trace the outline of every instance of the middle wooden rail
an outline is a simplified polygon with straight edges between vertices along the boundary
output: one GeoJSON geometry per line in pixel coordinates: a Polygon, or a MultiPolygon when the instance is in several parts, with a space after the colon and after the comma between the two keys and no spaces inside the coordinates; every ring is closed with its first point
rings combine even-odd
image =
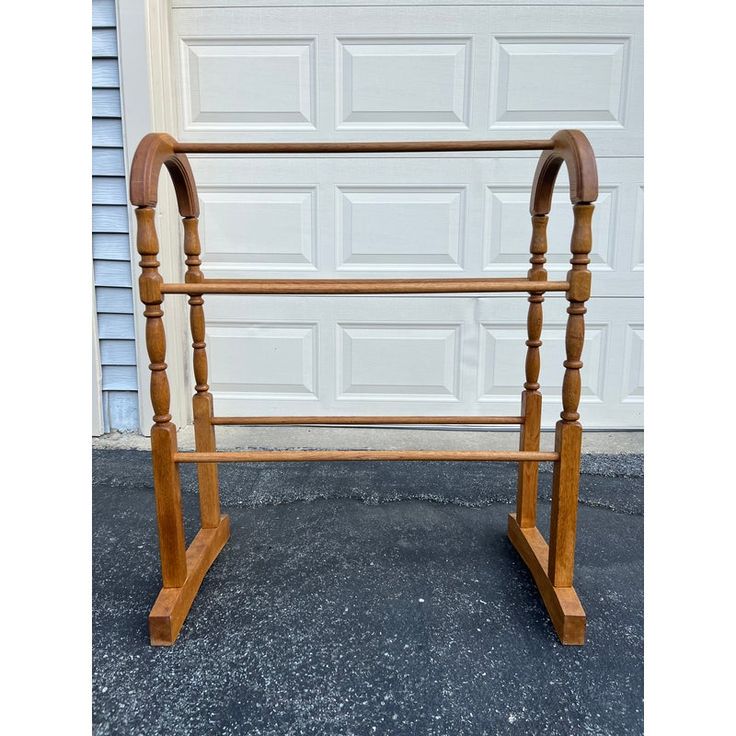
{"type": "Polygon", "coordinates": [[[526,461],[530,462],[555,461],[559,460],[559,452],[518,451],[439,451],[435,450],[419,451],[373,450],[268,450],[270,451],[208,452],[178,452],[173,455],[173,462],[179,463],[263,462],[341,461],[368,461],[372,460],[387,461],[488,461],[513,462],[526,461]]]}
{"type": "Polygon", "coordinates": [[[567,281],[547,281],[524,279],[383,279],[379,280],[365,279],[300,279],[296,280],[274,279],[243,279],[223,280],[205,279],[195,283],[162,283],[160,289],[161,294],[184,294],[198,296],[206,294],[350,294],[401,294],[486,292],[490,293],[519,292],[539,293],[548,292],[566,292],[571,287],[567,281]]]}

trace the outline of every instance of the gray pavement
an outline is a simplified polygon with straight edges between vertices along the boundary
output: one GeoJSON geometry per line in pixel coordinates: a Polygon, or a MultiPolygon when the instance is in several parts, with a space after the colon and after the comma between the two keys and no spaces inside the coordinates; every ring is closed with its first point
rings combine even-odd
{"type": "MultiPolygon", "coordinates": [[[[177,643],[169,649],[148,646],[145,617],[160,587],[149,453],[133,450],[94,451],[93,731],[95,735],[229,734],[344,736],[370,734],[445,736],[512,734],[641,734],[643,718],[642,460],[640,455],[584,455],[575,585],[589,617],[585,647],[560,646],[529,575],[504,533],[515,490],[515,466],[497,463],[320,463],[220,465],[223,506],[232,520],[232,537],[207,576],[177,643]]],[[[182,478],[189,539],[196,531],[197,502],[193,467],[186,467],[182,478]]],[[[550,467],[542,465],[540,496],[549,499],[550,467]]],[[[540,502],[540,528],[546,530],[550,504],[540,502]]]]}

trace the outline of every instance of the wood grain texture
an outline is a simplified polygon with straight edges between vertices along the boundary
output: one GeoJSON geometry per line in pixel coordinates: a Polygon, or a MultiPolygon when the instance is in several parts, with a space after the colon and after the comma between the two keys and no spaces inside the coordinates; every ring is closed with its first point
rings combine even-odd
{"type": "Polygon", "coordinates": [[[230,524],[228,516],[221,516],[217,526],[211,529],[200,529],[186,552],[186,561],[187,575],[179,588],[165,588],[161,590],[148,617],[150,644],[169,646],[175,642],[205,575],[230,536],[230,524]]]}
{"type": "MultiPolygon", "coordinates": [[[[541,361],[540,356],[544,297],[542,293],[533,293],[528,297],[527,330],[524,391],[522,394],[521,409],[524,420],[520,434],[519,447],[520,451],[539,451],[542,403],[539,380],[541,361]]],[[[516,515],[521,528],[536,527],[536,513],[538,478],[538,464],[534,462],[524,462],[519,465],[517,484],[517,494],[516,515]]],[[[544,215],[533,215],[531,219],[532,225],[532,235],[530,245],[530,268],[527,275],[530,281],[546,282],[547,278],[546,264],[548,216],[544,215]]]]}
{"type": "Polygon", "coordinates": [[[555,281],[535,282],[525,279],[239,279],[226,281],[206,280],[197,284],[166,283],[161,286],[162,293],[170,294],[377,294],[467,293],[480,292],[498,293],[511,292],[542,292],[546,291],[565,292],[569,289],[568,281],[555,281]]]}
{"type": "MultiPolygon", "coordinates": [[[[202,463],[197,466],[199,491],[201,528],[211,528],[217,526],[220,516],[220,506],[218,472],[217,464],[212,463],[202,463]]],[[[193,398],[193,404],[195,447],[197,452],[216,452],[216,440],[214,427],[211,421],[213,410],[213,398],[210,392],[196,393],[193,398]]]]}
{"type": "Polygon", "coordinates": [[[151,432],[152,461],[162,576],[164,588],[176,588],[184,584],[187,574],[187,566],[185,556],[185,539],[181,501],[179,470],[173,459],[176,452],[176,429],[172,423],[154,425],[151,432]]]}
{"type": "Polygon", "coordinates": [[[150,388],[155,423],[162,424],[170,422],[172,416],[169,412],[170,400],[170,390],[166,373],[167,364],[165,362],[166,344],[162,308],[163,297],[160,288],[163,280],[158,270],[160,264],[158,260],[159,245],[155,225],[155,212],[153,208],[140,207],[136,209],[137,227],[137,248],[141,258],[140,264],[139,291],[140,297],[145,306],[146,327],[145,331],[147,348],[150,362],[149,367],[151,371],[150,388]]]}
{"type": "MultiPolygon", "coordinates": [[[[192,338],[193,358],[193,367],[195,379],[195,390],[199,393],[204,393],[209,390],[208,379],[208,367],[206,351],[204,301],[201,294],[192,294],[188,301],[190,308],[190,326],[192,338]]],[[[199,284],[205,279],[201,269],[201,247],[198,230],[198,219],[193,217],[183,218],[185,262],[187,269],[185,275],[185,282],[189,284],[199,284]]]]}
{"type": "MultiPolygon", "coordinates": [[[[528,528],[536,526],[536,514],[538,479],[539,466],[537,462],[521,462],[518,468],[516,514],[521,528],[528,528]]],[[[520,431],[519,450],[523,452],[538,452],[540,443],[542,396],[538,391],[523,391],[522,396],[521,407],[524,414],[524,422],[520,431]]]]}
{"type": "MultiPolygon", "coordinates": [[[[213,398],[208,386],[208,364],[206,350],[204,301],[201,295],[193,294],[188,301],[190,308],[190,324],[193,354],[193,370],[195,382],[195,394],[193,398],[193,419],[196,450],[202,452],[216,452],[216,440],[214,427],[212,423],[213,412],[213,398]]],[[[205,463],[197,465],[201,524],[203,529],[217,527],[220,519],[220,507],[218,473],[217,465],[212,463],[205,463]]],[[[201,268],[201,246],[198,227],[198,218],[186,216],[183,220],[185,262],[186,268],[185,279],[187,283],[200,283],[204,278],[201,268]]]]}
{"type": "Polygon", "coordinates": [[[155,227],[155,211],[150,208],[137,208],[136,212],[137,224],[137,251],[141,255],[139,285],[140,297],[145,306],[144,313],[146,320],[146,344],[150,362],[151,380],[150,388],[154,425],[151,431],[152,460],[163,583],[165,588],[181,586],[186,578],[185,543],[178,468],[173,461],[177,448],[176,427],[171,423],[170,404],[170,392],[166,371],[167,366],[165,361],[166,345],[161,304],[164,299],[160,291],[161,278],[158,257],[159,245],[155,227]]]}
{"type": "Polygon", "coordinates": [[[273,426],[282,425],[407,425],[430,424],[467,425],[515,425],[524,423],[524,416],[394,416],[262,416],[240,417],[212,417],[212,425],[232,425],[236,426],[265,425],[273,426]]]}
{"type": "Polygon", "coordinates": [[[271,450],[265,451],[220,452],[193,452],[177,453],[174,460],[181,463],[224,462],[292,462],[315,461],[501,461],[515,462],[522,461],[553,461],[559,458],[556,452],[483,451],[443,451],[437,450],[419,451],[367,450],[271,450]]]}
{"type": "Polygon", "coordinates": [[[162,166],[166,167],[173,183],[180,215],[184,217],[199,217],[199,202],[194,178],[187,157],[183,154],[174,153],[175,140],[166,134],[150,133],[143,138],[137,148],[132,162],[129,180],[130,200],[133,205],[141,207],[155,207],[158,201],[158,187],[159,177],[162,166]]]}
{"type": "Polygon", "coordinates": [[[557,176],[562,163],[566,164],[570,186],[570,198],[573,204],[594,202],[598,195],[598,178],[596,161],[590,142],[581,130],[564,130],[556,132],[552,139],[554,147],[541,154],[533,180],[530,208],[531,215],[548,215],[552,205],[552,197],[557,176]]]}
{"type": "Polygon", "coordinates": [[[553,585],[565,587],[573,585],[574,559],[576,536],[576,527],[582,434],[582,426],[576,422],[567,422],[560,420],[556,426],[555,450],[559,455],[559,460],[555,462],[553,469],[549,553],[549,577],[553,585]]]}
{"type": "Polygon", "coordinates": [[[552,150],[556,144],[551,138],[541,140],[498,140],[476,141],[397,141],[375,142],[316,142],[282,143],[278,142],[246,143],[175,142],[174,151],[181,153],[258,154],[294,154],[317,153],[321,154],[338,153],[379,153],[493,151],[552,150]]]}
{"type": "Polygon", "coordinates": [[[571,261],[572,268],[568,273],[569,289],[567,293],[569,304],[567,309],[568,317],[566,332],[566,359],[563,364],[566,370],[563,378],[562,393],[563,410],[560,416],[565,422],[576,422],[579,418],[578,407],[580,399],[581,387],[580,369],[583,365],[581,358],[583,348],[585,331],[584,316],[587,310],[585,304],[590,295],[590,274],[588,267],[590,260],[589,255],[592,245],[592,236],[591,223],[594,205],[574,205],[574,226],[571,241],[571,250],[573,254],[571,261]]]}
{"type": "Polygon", "coordinates": [[[522,529],[517,523],[515,513],[508,516],[508,537],[530,571],[561,643],[567,645],[581,645],[585,643],[586,615],[575,590],[571,587],[554,587],[547,574],[548,562],[548,546],[537,528],[522,529]]]}
{"type": "MultiPolygon", "coordinates": [[[[525,365],[525,379],[524,388],[528,391],[539,391],[540,357],[541,337],[543,322],[543,307],[544,297],[542,293],[532,293],[528,299],[529,305],[527,319],[527,353],[525,365]]],[[[547,247],[547,229],[548,217],[544,215],[534,215],[532,219],[532,236],[530,246],[531,257],[530,259],[531,267],[528,272],[528,280],[533,281],[547,282],[547,272],[545,268],[547,247]]]]}

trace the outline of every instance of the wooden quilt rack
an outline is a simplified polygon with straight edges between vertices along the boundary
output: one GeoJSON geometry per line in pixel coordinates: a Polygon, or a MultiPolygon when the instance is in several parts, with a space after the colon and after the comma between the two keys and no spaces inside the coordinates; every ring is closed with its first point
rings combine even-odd
{"type": "Polygon", "coordinates": [[[130,198],[137,211],[137,250],[141,257],[140,296],[145,307],[147,347],[151,373],[150,395],[154,413],[151,434],[153,474],[163,587],[149,615],[150,640],[153,645],[174,644],[205,574],[230,536],[229,518],[220,511],[217,462],[404,460],[408,461],[511,461],[519,463],[516,511],[508,516],[508,537],[531,572],[560,640],[565,644],[584,643],[586,616],[573,586],[573,573],[582,428],[579,419],[585,305],[590,295],[591,220],[598,189],[595,158],[587,137],[578,130],[561,130],[548,140],[494,141],[277,143],[184,143],[157,132],[144,137],[136,150],[130,174],[130,198]],[[531,193],[531,267],[526,278],[465,279],[297,280],[271,279],[208,279],[202,274],[198,231],[199,199],[186,153],[267,154],[487,151],[541,150],[531,193]],[[289,295],[342,294],[428,294],[521,292],[528,294],[528,338],[520,416],[287,416],[216,417],[208,382],[203,296],[208,294],[289,295]],[[216,452],[215,427],[222,425],[302,425],[520,424],[519,451],[357,451],[349,450],[216,452]],[[195,451],[180,453],[170,411],[162,304],[166,294],[188,294],[196,388],[193,400],[195,451]],[[544,292],[565,292],[568,301],[561,417],[556,426],[554,452],[540,452],[541,397],[539,381],[544,292]],[[157,258],[159,248],[155,225],[160,167],[165,166],[173,182],[184,230],[185,283],[164,283],[157,258]],[[545,267],[546,231],[555,181],[563,161],[567,167],[574,218],[571,242],[571,268],[564,281],[548,281],[545,267]],[[187,549],[185,541],[178,464],[197,463],[201,527],[187,549]],[[538,462],[554,462],[549,546],[536,525],[538,462]]]}

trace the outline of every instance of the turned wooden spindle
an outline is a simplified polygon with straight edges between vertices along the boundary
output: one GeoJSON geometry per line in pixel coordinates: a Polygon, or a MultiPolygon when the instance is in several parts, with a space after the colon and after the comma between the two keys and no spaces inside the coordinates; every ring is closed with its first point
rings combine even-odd
{"type": "MultiPolygon", "coordinates": [[[[529,306],[527,320],[527,326],[528,338],[526,342],[527,352],[525,367],[525,380],[524,388],[528,391],[538,391],[539,387],[541,334],[543,321],[543,310],[544,294],[533,294],[528,297],[529,306]]],[[[528,272],[528,279],[538,281],[547,281],[547,272],[545,268],[547,247],[547,227],[548,219],[547,215],[533,215],[532,220],[532,237],[530,247],[531,256],[530,260],[531,266],[528,272]]]]}
{"type": "Polygon", "coordinates": [[[563,365],[566,369],[563,381],[562,394],[563,410],[560,416],[564,422],[576,422],[579,418],[578,408],[581,390],[580,370],[583,364],[581,358],[584,341],[584,317],[586,310],[585,302],[590,298],[591,275],[588,269],[592,240],[591,222],[594,206],[590,204],[576,204],[574,208],[574,224],[571,242],[571,250],[573,254],[571,261],[572,269],[567,273],[570,286],[566,296],[569,302],[566,335],[566,359],[563,365]]]}
{"type": "MultiPolygon", "coordinates": [[[[201,294],[190,295],[188,302],[190,306],[190,323],[192,338],[194,376],[196,385],[195,389],[197,393],[206,393],[209,389],[208,382],[208,367],[206,351],[205,334],[204,300],[201,294]]],[[[194,217],[188,217],[182,219],[184,230],[184,249],[186,256],[185,263],[187,267],[185,278],[185,283],[200,283],[205,279],[201,269],[201,248],[198,231],[198,219],[194,217]]]]}
{"type": "Polygon", "coordinates": [[[568,273],[569,288],[567,298],[569,303],[566,333],[566,359],[563,364],[565,368],[562,390],[563,411],[556,427],[555,450],[560,456],[553,469],[552,503],[550,523],[549,566],[548,573],[554,587],[569,587],[573,585],[574,555],[576,536],[576,523],[582,441],[582,427],[578,421],[581,390],[580,370],[583,365],[581,358],[584,340],[584,316],[586,312],[585,303],[590,296],[591,275],[588,267],[592,241],[591,223],[594,205],[580,202],[573,207],[574,224],[571,242],[571,269],[568,273]]]}
{"type": "MultiPolygon", "coordinates": [[[[525,366],[525,381],[521,399],[521,414],[525,417],[520,433],[519,449],[523,451],[539,451],[542,398],[539,391],[540,355],[544,295],[540,293],[531,293],[528,299],[527,332],[529,337],[526,341],[527,351],[525,366]]],[[[536,526],[536,513],[538,478],[538,462],[521,462],[518,467],[516,517],[520,528],[532,528],[536,526]]],[[[545,268],[547,247],[547,215],[532,215],[532,236],[530,246],[531,255],[528,276],[530,280],[547,281],[547,272],[545,268]]]]}
{"type": "Polygon", "coordinates": [[[159,271],[160,263],[157,258],[159,246],[155,225],[155,210],[151,208],[137,208],[136,213],[138,227],[137,248],[141,257],[140,266],[142,270],[139,280],[140,298],[145,305],[144,314],[146,321],[146,342],[150,363],[151,376],[150,383],[151,399],[154,411],[153,421],[157,424],[164,425],[171,421],[170,406],[170,390],[166,370],[165,356],[166,348],[163,320],[161,285],[164,281],[159,271]]]}
{"type": "MultiPolygon", "coordinates": [[[[208,364],[206,351],[205,330],[204,300],[201,294],[192,294],[188,301],[190,308],[190,323],[193,353],[193,367],[195,382],[195,394],[192,401],[194,422],[195,444],[197,451],[212,452],[216,450],[215,430],[212,421],[214,415],[213,398],[208,386],[208,364]]],[[[218,472],[217,464],[212,463],[198,465],[198,475],[201,524],[202,528],[216,528],[220,522],[220,510],[218,472]]],[[[187,269],[185,275],[185,283],[200,283],[205,279],[201,269],[201,247],[198,228],[198,219],[194,217],[183,217],[185,262],[187,269]]]]}
{"type": "Polygon", "coordinates": [[[166,589],[183,586],[187,573],[185,544],[178,465],[173,461],[177,451],[176,426],[171,422],[170,405],[170,392],[165,363],[166,344],[163,318],[160,265],[158,259],[159,245],[155,227],[155,210],[150,207],[138,207],[136,211],[137,227],[137,248],[141,258],[140,265],[142,270],[139,280],[140,297],[145,306],[146,328],[145,334],[151,373],[150,389],[154,423],[151,432],[154,483],[163,585],[166,589]]]}

